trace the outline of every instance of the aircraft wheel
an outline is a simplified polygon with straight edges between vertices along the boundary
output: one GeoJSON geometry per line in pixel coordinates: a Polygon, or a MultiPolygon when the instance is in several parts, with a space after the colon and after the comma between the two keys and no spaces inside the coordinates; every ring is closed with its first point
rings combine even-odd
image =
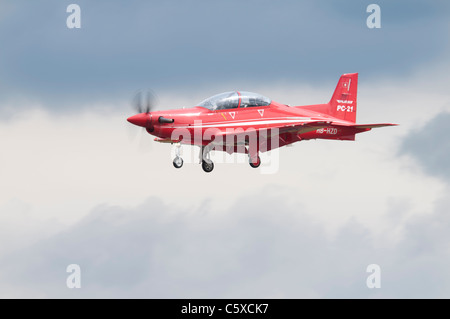
{"type": "Polygon", "coordinates": [[[214,163],[212,161],[208,160],[209,161],[203,160],[202,163],[202,168],[205,172],[209,173],[210,172],[214,169],[214,163]]]}
{"type": "Polygon", "coordinates": [[[179,167],[180,169],[183,165],[183,160],[182,158],[177,156],[173,161],[173,166],[178,169],[179,167]]]}
{"type": "Polygon", "coordinates": [[[257,162],[255,163],[252,162],[250,157],[249,162],[249,163],[252,168],[258,168],[260,166],[261,162],[259,155],[257,158],[257,162]]]}

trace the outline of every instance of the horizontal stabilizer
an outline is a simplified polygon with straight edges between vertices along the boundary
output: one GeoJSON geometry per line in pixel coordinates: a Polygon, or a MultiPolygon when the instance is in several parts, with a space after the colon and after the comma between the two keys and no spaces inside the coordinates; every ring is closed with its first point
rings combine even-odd
{"type": "Polygon", "coordinates": [[[353,127],[359,129],[367,129],[383,127],[392,126],[396,126],[399,124],[384,123],[380,123],[378,124],[363,124],[353,125],[349,125],[349,127],[353,127]]]}

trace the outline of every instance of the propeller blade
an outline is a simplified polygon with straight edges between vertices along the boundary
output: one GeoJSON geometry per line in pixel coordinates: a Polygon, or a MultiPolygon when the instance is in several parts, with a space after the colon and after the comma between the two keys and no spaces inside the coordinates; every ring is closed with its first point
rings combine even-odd
{"type": "Polygon", "coordinates": [[[144,113],[144,111],[142,105],[142,92],[140,91],[138,91],[134,96],[133,98],[132,105],[134,109],[137,113],[144,113]]]}
{"type": "Polygon", "coordinates": [[[146,103],[145,112],[148,113],[151,111],[153,102],[153,97],[150,91],[147,91],[146,99],[146,103]]]}
{"type": "Polygon", "coordinates": [[[149,113],[153,110],[154,110],[156,104],[155,101],[156,100],[155,95],[152,91],[153,90],[149,90],[143,91],[144,90],[140,90],[138,91],[137,91],[133,98],[133,100],[132,104],[134,109],[139,113],[149,113]]]}

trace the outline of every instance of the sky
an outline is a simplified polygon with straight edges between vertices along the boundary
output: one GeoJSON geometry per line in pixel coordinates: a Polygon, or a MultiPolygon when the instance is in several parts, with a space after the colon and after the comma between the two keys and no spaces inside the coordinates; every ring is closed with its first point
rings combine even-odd
{"type": "Polygon", "coordinates": [[[450,237],[449,233],[450,143],[445,130],[450,126],[449,59],[450,6],[442,1],[377,1],[381,9],[381,29],[369,29],[366,24],[368,1],[190,1],[76,1],[22,1],[0,0],[0,291],[1,298],[449,298],[450,237]],[[241,163],[221,163],[222,154],[212,154],[217,167],[207,175],[195,161],[196,151],[184,146],[185,165],[179,171],[172,167],[172,146],[154,143],[151,137],[125,121],[133,112],[130,102],[137,89],[150,88],[157,94],[158,109],[189,107],[213,94],[236,89],[258,92],[282,103],[296,105],[328,102],[341,73],[359,72],[357,123],[391,122],[401,124],[358,135],[355,142],[304,141],[265,157],[261,169],[251,169],[241,157],[241,163]],[[68,29],[66,7],[73,2],[81,7],[81,29],[68,29]],[[79,264],[81,271],[81,288],[68,289],[66,282],[69,264],[79,264]],[[379,264],[381,271],[381,288],[368,289],[366,282],[369,264],[379,264]],[[278,159],[277,170],[272,174],[260,174],[267,161],[278,159]]]}

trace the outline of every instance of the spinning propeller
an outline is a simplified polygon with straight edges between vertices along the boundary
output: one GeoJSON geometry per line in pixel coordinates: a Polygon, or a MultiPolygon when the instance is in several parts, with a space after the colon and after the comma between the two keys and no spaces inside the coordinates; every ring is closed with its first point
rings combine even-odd
{"type": "Polygon", "coordinates": [[[142,91],[138,91],[135,95],[133,99],[133,108],[139,113],[133,116],[132,116],[127,119],[129,122],[138,126],[141,126],[151,132],[155,129],[152,123],[152,116],[151,112],[154,108],[155,102],[155,98],[154,94],[150,91],[143,93],[142,91]]]}
{"type": "Polygon", "coordinates": [[[135,95],[133,99],[133,106],[135,110],[139,113],[150,113],[153,108],[154,110],[155,100],[155,96],[150,90],[146,92],[138,91],[135,95]]]}
{"type": "Polygon", "coordinates": [[[135,109],[139,114],[132,116],[127,119],[132,124],[143,127],[150,133],[154,131],[154,125],[155,121],[156,121],[162,124],[169,124],[174,122],[174,118],[168,118],[161,116],[154,118],[151,112],[154,107],[154,103],[155,99],[154,95],[151,91],[147,91],[144,98],[141,90],[135,96],[133,100],[133,105],[135,109]]]}

